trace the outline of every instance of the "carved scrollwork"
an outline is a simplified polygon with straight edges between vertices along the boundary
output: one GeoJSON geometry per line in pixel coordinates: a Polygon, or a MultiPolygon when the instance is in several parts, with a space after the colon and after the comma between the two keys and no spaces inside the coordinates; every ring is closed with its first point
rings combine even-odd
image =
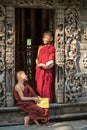
{"type": "Polygon", "coordinates": [[[4,6],[0,5],[0,21],[5,19],[5,10],[4,6]]]}
{"type": "Polygon", "coordinates": [[[64,10],[56,10],[56,20],[55,20],[57,28],[55,32],[55,41],[56,55],[55,61],[58,66],[63,67],[64,63],[64,10]]]}
{"type": "Polygon", "coordinates": [[[59,25],[57,29],[56,28],[55,37],[55,41],[56,55],[55,60],[57,65],[61,67],[62,66],[64,65],[64,32],[63,25],[59,25]]]}
{"type": "Polygon", "coordinates": [[[12,48],[6,48],[6,68],[8,69],[13,68],[14,64],[14,54],[12,48]]]}
{"type": "Polygon", "coordinates": [[[4,42],[5,38],[5,20],[6,14],[4,6],[0,5],[0,106],[5,106],[5,94],[6,90],[5,85],[5,46],[4,42]]]}
{"type": "Polygon", "coordinates": [[[67,101],[74,102],[79,101],[80,96],[81,97],[85,97],[85,95],[87,92],[87,75],[85,74],[79,73],[81,74],[74,74],[72,73],[69,78],[68,77],[65,83],[66,98],[67,101]]]}
{"type": "Polygon", "coordinates": [[[5,12],[5,8],[1,5],[0,6],[0,41],[4,41],[5,33],[5,26],[4,28],[5,20],[5,14],[6,16],[5,12]]]}
{"type": "Polygon", "coordinates": [[[53,4],[53,0],[41,0],[41,4],[44,5],[48,5],[52,6],[53,4]]]}
{"type": "Polygon", "coordinates": [[[56,75],[58,78],[56,81],[56,85],[57,83],[56,87],[56,91],[57,101],[58,103],[62,103],[63,101],[63,87],[64,87],[62,83],[63,83],[64,79],[64,59],[65,61],[64,56],[64,10],[60,9],[61,10],[56,10],[56,14],[55,12],[56,16],[56,18],[55,22],[57,29],[56,27],[55,36],[55,53],[56,51],[55,56],[55,61],[56,65],[57,69],[56,67],[57,71],[56,69],[56,75]]]}
{"type": "Polygon", "coordinates": [[[16,0],[17,5],[21,5],[19,6],[29,4],[30,6],[33,2],[33,0],[16,0]]]}
{"type": "Polygon", "coordinates": [[[10,7],[7,7],[6,9],[9,14],[9,16],[7,13],[7,17],[6,28],[7,28],[6,33],[6,69],[8,70],[13,68],[14,66],[14,60],[15,62],[14,57],[14,33],[15,35],[14,28],[14,16],[13,18],[14,12],[14,8],[10,7]]]}
{"type": "Polygon", "coordinates": [[[7,92],[6,95],[6,106],[8,107],[12,107],[14,104],[13,94],[11,92],[7,92]]]}
{"type": "Polygon", "coordinates": [[[80,73],[80,68],[79,61],[81,57],[80,49],[81,41],[81,29],[79,27],[79,12],[78,8],[76,9],[72,8],[68,8],[70,9],[66,10],[65,17],[65,73],[66,77],[65,84],[66,97],[67,101],[73,102],[77,101],[77,100],[80,95],[81,97],[84,90],[84,86],[83,88],[80,78],[80,76],[76,74],[80,73]]]}
{"type": "Polygon", "coordinates": [[[6,91],[5,84],[5,79],[4,81],[5,77],[5,73],[3,72],[1,73],[0,74],[0,107],[3,106],[5,106],[5,95],[6,91]]]}
{"type": "Polygon", "coordinates": [[[42,6],[53,6],[53,2],[54,4],[53,0],[18,0],[16,1],[17,5],[23,6],[21,5],[26,5],[26,6],[30,5],[33,6],[31,5],[42,6]]]}
{"type": "MultiPolygon", "coordinates": [[[[66,22],[65,26],[66,24],[65,29],[65,44],[66,42],[65,47],[65,54],[66,62],[72,60],[73,64],[72,65],[74,64],[74,66],[76,70],[76,72],[80,71],[79,64],[78,64],[80,57],[80,45],[81,35],[80,30],[78,26],[80,25],[78,25],[79,15],[78,10],[72,8],[68,8],[70,9],[66,10],[65,21],[66,22]]],[[[66,66],[66,71],[68,67],[67,68],[67,63],[66,66]]]]}

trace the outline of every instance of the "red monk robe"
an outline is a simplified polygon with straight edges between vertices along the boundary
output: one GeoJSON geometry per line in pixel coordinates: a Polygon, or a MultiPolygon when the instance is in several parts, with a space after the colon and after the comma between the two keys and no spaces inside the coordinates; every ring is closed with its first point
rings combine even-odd
{"type": "MultiPolygon", "coordinates": [[[[48,109],[42,109],[41,107],[37,106],[35,102],[33,101],[22,101],[19,96],[18,92],[14,89],[14,95],[18,105],[20,109],[29,114],[29,118],[33,120],[43,119],[41,120],[47,122],[48,120],[48,109]]],[[[31,87],[26,83],[25,82],[25,87],[23,93],[25,97],[36,97],[36,95],[31,87]]]]}
{"type": "MultiPolygon", "coordinates": [[[[41,97],[44,97],[49,98],[50,102],[50,103],[54,102],[54,69],[53,67],[47,70],[39,67],[37,65],[36,67],[36,73],[35,77],[37,89],[37,91],[41,97]]],[[[40,50],[37,58],[38,62],[39,65],[41,63],[46,64],[48,61],[53,60],[54,60],[55,54],[55,50],[53,45],[46,45],[48,46],[43,46],[40,50]]]]}

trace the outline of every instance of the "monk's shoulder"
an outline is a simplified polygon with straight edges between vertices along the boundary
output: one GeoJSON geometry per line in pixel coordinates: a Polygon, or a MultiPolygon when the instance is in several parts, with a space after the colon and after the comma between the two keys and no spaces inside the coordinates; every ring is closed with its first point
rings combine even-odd
{"type": "Polygon", "coordinates": [[[15,86],[15,90],[17,91],[20,90],[20,87],[17,83],[15,86]]]}
{"type": "Polygon", "coordinates": [[[49,51],[50,50],[55,50],[55,49],[54,45],[50,45],[49,51]]]}
{"type": "Polygon", "coordinates": [[[38,51],[42,50],[40,49],[43,48],[43,45],[41,45],[38,47],[38,51]]]}

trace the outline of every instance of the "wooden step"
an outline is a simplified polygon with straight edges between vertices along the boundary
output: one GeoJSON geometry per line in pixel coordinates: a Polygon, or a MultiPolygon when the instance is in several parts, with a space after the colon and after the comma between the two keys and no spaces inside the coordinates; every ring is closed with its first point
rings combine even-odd
{"type": "MultiPolygon", "coordinates": [[[[65,104],[61,104],[53,103],[55,104],[50,104],[49,113],[50,122],[51,121],[67,120],[79,118],[85,118],[83,119],[87,118],[87,103],[79,103],[65,104]]],[[[25,114],[25,113],[20,110],[19,109],[16,105],[15,107],[1,107],[0,110],[0,126],[10,125],[14,125],[23,124],[23,118],[25,114]]]]}

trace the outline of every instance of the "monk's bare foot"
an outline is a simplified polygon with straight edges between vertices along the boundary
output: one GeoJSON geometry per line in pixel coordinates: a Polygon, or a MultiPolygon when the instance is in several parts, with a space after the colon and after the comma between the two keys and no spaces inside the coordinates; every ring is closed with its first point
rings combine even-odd
{"type": "Polygon", "coordinates": [[[33,121],[35,122],[37,126],[41,126],[41,124],[38,124],[40,123],[36,120],[33,121]]]}
{"type": "Polygon", "coordinates": [[[24,125],[27,127],[31,126],[29,124],[29,116],[25,116],[24,119],[24,125]]]}
{"type": "Polygon", "coordinates": [[[48,122],[45,124],[48,126],[50,126],[50,123],[48,122]]]}

